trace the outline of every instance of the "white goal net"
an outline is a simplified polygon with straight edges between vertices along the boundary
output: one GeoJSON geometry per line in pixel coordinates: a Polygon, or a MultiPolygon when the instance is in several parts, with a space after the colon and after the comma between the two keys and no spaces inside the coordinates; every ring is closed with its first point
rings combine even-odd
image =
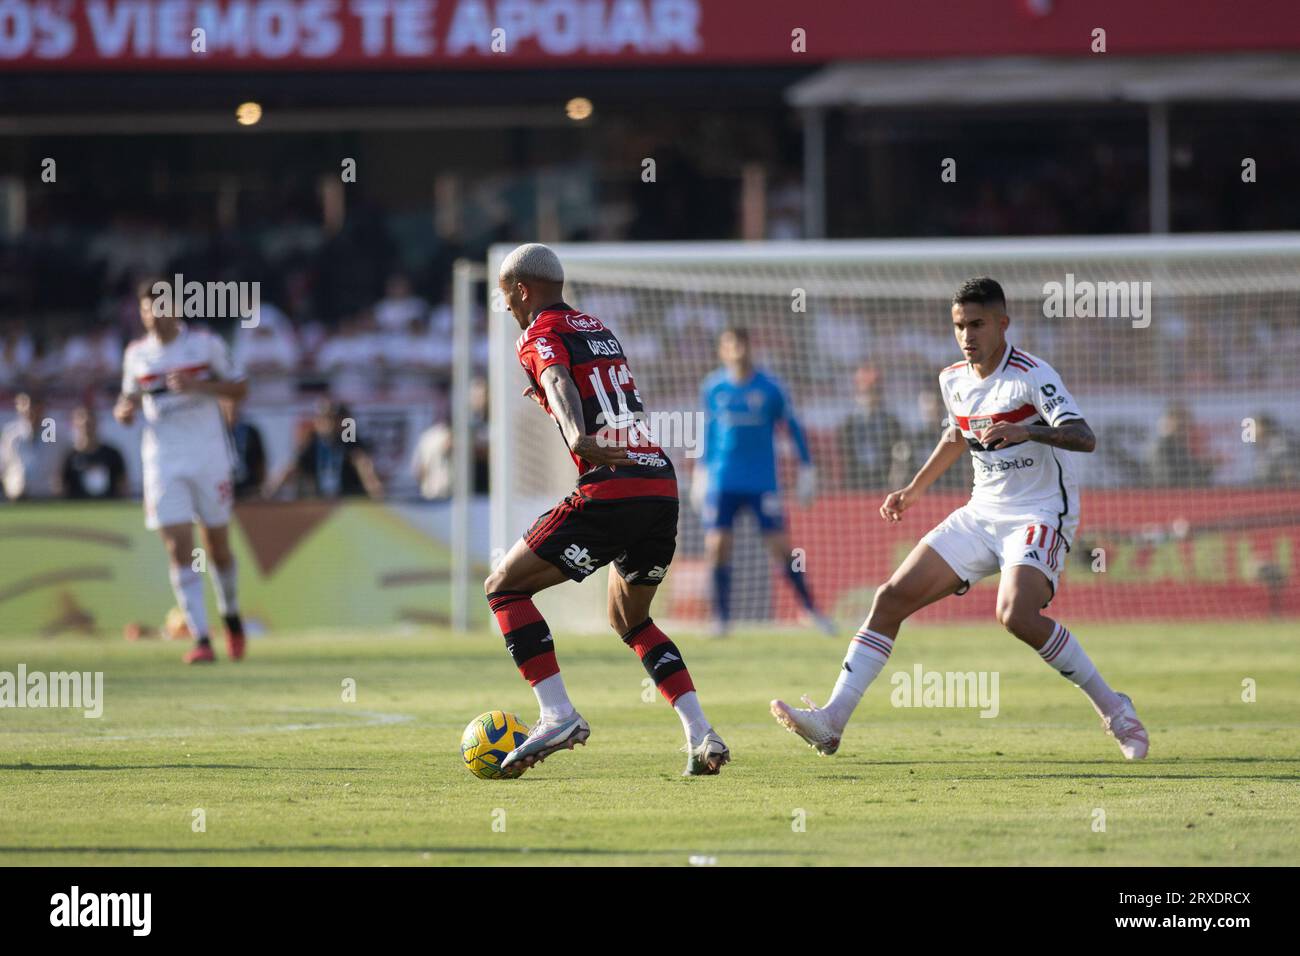
{"type": "MultiPolygon", "coordinates": [[[[817,602],[847,628],[861,622],[877,587],[920,536],[968,497],[971,466],[966,458],[896,525],[885,525],[876,512],[886,491],[906,483],[939,438],[945,413],[937,386],[938,370],[961,359],[951,329],[949,298],[963,279],[982,274],[998,279],[1007,293],[1012,343],[1051,362],[1073,393],[1099,439],[1096,453],[1079,457],[1083,513],[1056,606],[1067,619],[1232,618],[1300,614],[1300,441],[1295,420],[1300,398],[1300,235],[1227,235],[1013,240],[572,245],[556,246],[566,269],[566,300],[600,319],[620,338],[646,407],[678,427],[665,443],[678,471],[683,503],[677,554],[654,613],[682,627],[703,627],[709,618],[711,578],[700,521],[686,495],[699,447],[700,382],[718,365],[717,338],[726,325],[747,328],[758,365],[781,380],[811,445],[820,492],[808,508],[794,496],[795,460],[787,438],[777,432],[786,526],[817,602]]],[[[553,424],[520,393],[526,381],[513,353],[518,330],[508,313],[496,310],[491,319],[492,546],[499,555],[543,512],[574,486],[574,470],[553,424]]],[[[800,610],[782,571],[763,551],[752,516],[744,516],[734,530],[731,615],[736,622],[795,624],[800,610]]],[[[564,584],[538,600],[557,630],[605,628],[603,572],[584,585],[564,584]]],[[[988,580],[961,599],[943,601],[923,613],[926,621],[989,619],[995,587],[988,580]]],[[[489,256],[488,276],[495,277],[506,246],[489,256]]]]}

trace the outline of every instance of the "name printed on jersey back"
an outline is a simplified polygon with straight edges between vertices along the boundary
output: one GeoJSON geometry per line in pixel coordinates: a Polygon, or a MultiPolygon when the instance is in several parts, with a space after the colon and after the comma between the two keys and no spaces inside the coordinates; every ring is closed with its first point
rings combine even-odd
{"type": "Polygon", "coordinates": [[[628,449],[628,466],[596,468],[570,452],[580,476],[580,485],[611,479],[663,476],[675,486],[671,462],[655,442],[645,424],[645,408],[618,338],[595,317],[572,310],[555,309],[541,312],[516,343],[519,360],[537,393],[543,408],[551,413],[550,399],[541,383],[542,373],[553,364],[565,367],[581,398],[584,432],[609,445],[628,449]]]}

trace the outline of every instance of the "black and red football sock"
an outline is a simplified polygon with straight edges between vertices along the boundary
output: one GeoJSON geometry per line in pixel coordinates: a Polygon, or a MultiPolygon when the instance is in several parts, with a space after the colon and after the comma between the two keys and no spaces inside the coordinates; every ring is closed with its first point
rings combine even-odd
{"type": "Polygon", "coordinates": [[[529,593],[514,591],[498,591],[487,594],[487,599],[506,642],[506,646],[522,676],[533,685],[559,672],[549,626],[536,608],[529,593]]]}
{"type": "Polygon", "coordinates": [[[675,644],[653,623],[653,619],[648,618],[622,636],[623,641],[636,652],[646,671],[669,703],[675,705],[679,697],[695,689],[682,655],[675,644]]]}

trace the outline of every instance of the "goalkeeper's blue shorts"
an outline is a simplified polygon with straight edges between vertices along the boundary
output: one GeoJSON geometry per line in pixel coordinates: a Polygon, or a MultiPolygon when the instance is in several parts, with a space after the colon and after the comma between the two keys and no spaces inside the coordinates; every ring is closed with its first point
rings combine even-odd
{"type": "Polygon", "coordinates": [[[739,513],[743,510],[751,510],[757,519],[761,533],[768,533],[783,530],[784,520],[780,493],[776,491],[756,492],[734,492],[711,490],[705,499],[701,517],[703,525],[707,530],[731,530],[739,513]]]}

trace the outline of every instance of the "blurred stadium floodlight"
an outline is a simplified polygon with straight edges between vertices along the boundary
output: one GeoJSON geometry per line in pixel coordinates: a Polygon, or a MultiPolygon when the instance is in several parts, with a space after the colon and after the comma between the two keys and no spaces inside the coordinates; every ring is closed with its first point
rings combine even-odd
{"type": "MultiPolygon", "coordinates": [[[[539,129],[569,127],[574,122],[552,106],[400,108],[379,106],[371,108],[340,107],[316,109],[285,108],[266,111],[252,129],[268,133],[304,133],[348,131],[394,131],[496,129],[515,127],[539,129]]],[[[238,123],[229,109],[196,109],[183,111],[70,113],[48,112],[37,114],[14,113],[0,114],[0,136],[73,135],[189,135],[229,133],[238,123]]]]}

